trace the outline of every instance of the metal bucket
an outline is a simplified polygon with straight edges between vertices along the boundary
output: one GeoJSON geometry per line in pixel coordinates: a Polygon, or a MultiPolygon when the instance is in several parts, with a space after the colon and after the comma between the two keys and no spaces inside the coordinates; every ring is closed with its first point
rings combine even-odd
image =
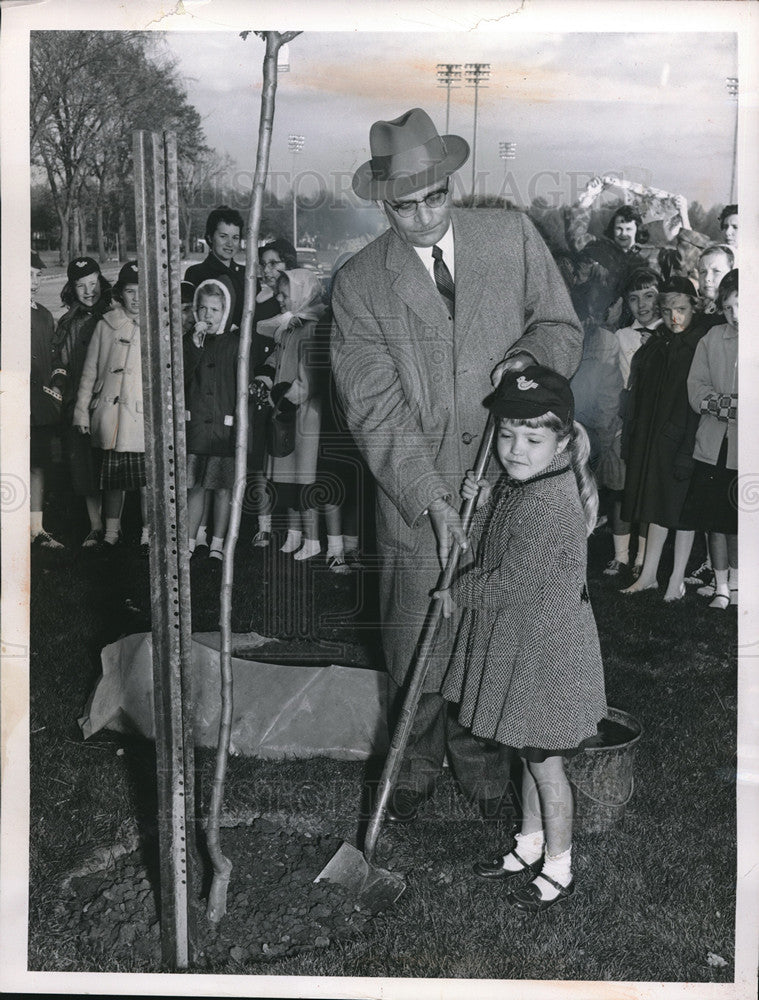
{"type": "Polygon", "coordinates": [[[626,807],[634,792],[634,757],[636,746],[643,733],[643,727],[636,718],[621,710],[609,707],[606,716],[599,724],[600,745],[587,747],[583,752],[565,760],[567,776],[573,788],[575,804],[575,829],[586,833],[601,833],[621,824],[624,819],[626,807]]]}

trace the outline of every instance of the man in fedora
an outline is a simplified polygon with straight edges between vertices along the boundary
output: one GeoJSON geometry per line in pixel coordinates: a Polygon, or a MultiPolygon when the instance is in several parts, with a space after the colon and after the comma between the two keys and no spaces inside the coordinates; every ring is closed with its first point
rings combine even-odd
{"type": "MultiPolygon", "coordinates": [[[[571,377],[581,357],[582,333],[565,286],[545,244],[523,212],[452,209],[452,175],[469,158],[469,144],[457,135],[439,135],[427,113],[416,107],[393,120],[375,122],[370,131],[371,159],[356,170],[352,187],[360,198],[376,201],[384,211],[390,228],[346,263],[334,283],[332,347],[334,374],[350,428],[377,481],[377,542],[380,559],[380,608],[384,654],[396,705],[410,667],[432,591],[453,541],[465,542],[458,513],[459,490],[467,470],[472,468],[487,415],[482,402],[504,371],[536,362],[571,377]]],[[[512,819],[508,797],[510,751],[464,730],[439,693],[458,624],[451,618],[442,626],[401,773],[386,814],[392,822],[409,822],[432,792],[446,752],[463,793],[477,801],[485,817],[512,819]]]]}

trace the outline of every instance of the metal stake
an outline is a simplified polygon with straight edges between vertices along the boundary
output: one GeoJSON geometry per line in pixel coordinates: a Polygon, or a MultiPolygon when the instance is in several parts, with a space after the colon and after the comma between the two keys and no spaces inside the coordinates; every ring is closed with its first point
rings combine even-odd
{"type": "Polygon", "coordinates": [[[188,859],[194,860],[194,765],[191,663],[190,577],[187,544],[185,413],[183,381],[176,139],[174,133],[135,132],[133,136],[146,464],[147,468],[155,721],[156,736],[162,955],[165,963],[174,968],[186,968],[190,961],[192,874],[188,859]]]}

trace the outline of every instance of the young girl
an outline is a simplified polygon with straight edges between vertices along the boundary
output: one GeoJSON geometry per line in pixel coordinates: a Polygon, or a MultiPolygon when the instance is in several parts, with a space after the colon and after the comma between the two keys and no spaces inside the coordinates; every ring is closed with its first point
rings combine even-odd
{"type": "Polygon", "coordinates": [[[737,508],[735,498],[737,469],[738,301],[738,269],[726,273],[720,284],[718,301],[725,318],[725,324],[713,326],[696,347],[687,382],[689,400],[694,411],[700,415],[694,450],[695,469],[682,515],[698,529],[708,531],[709,548],[715,583],[710,607],[725,610],[731,604],[737,604],[738,584],[737,508]]]}
{"type": "Polygon", "coordinates": [[[691,524],[683,520],[683,508],[693,470],[693,450],[698,420],[689,405],[686,382],[695,349],[705,330],[695,310],[696,290],[689,279],[677,276],[662,287],[658,302],[663,324],[635,354],[632,362],[628,403],[625,415],[623,454],[627,470],[621,515],[625,521],[643,521],[649,524],[644,562],[639,578],[621,593],[630,594],[658,587],[657,572],[668,530],[675,528],[674,562],[664,601],[676,601],[685,595],[684,575],[694,536],[691,524]]]}
{"type": "Polygon", "coordinates": [[[73,426],[81,434],[90,434],[92,446],[104,450],[99,483],[103,493],[103,510],[105,521],[104,544],[114,546],[119,542],[121,516],[125,490],[139,489],[143,525],[140,544],[147,552],[148,540],[141,356],[139,324],[139,297],[137,263],[133,260],[122,267],[112,294],[116,304],[97,324],[87,349],[74,411],[73,426]]]}
{"type": "Polygon", "coordinates": [[[297,410],[295,418],[295,446],[293,452],[285,457],[269,457],[268,473],[278,497],[288,509],[288,534],[281,551],[294,554],[294,560],[310,559],[321,551],[318,535],[318,510],[310,505],[304,489],[315,482],[322,405],[316,391],[313,342],[316,323],[324,311],[321,286],[318,277],[308,269],[297,269],[282,273],[278,283],[278,296],[283,313],[282,322],[275,334],[277,345],[270,358],[275,361],[271,398],[282,410],[297,410]]]}
{"type": "Polygon", "coordinates": [[[61,292],[61,301],[70,308],[59,321],[56,331],[55,373],[53,381],[63,394],[63,417],[65,441],[73,494],[84,498],[91,529],[82,544],[83,548],[96,548],[102,543],[103,527],[101,509],[99,452],[92,448],[89,439],[76,431],[73,426],[74,407],[87,351],[95,327],[111,305],[111,284],[101,273],[98,263],[92,258],[85,256],[70,261],[67,270],[67,281],[61,292]]]}
{"type": "Polygon", "coordinates": [[[229,521],[234,475],[236,381],[239,335],[231,330],[235,294],[231,280],[225,276],[204,280],[196,289],[194,299],[195,325],[183,340],[185,388],[189,550],[195,550],[197,532],[203,515],[205,491],[213,491],[213,533],[209,556],[217,560],[223,559],[223,544],[229,521]]]}
{"type": "Polygon", "coordinates": [[[573,809],[572,792],[564,770],[563,757],[573,755],[597,737],[597,724],[607,713],[599,640],[586,586],[587,537],[597,522],[598,494],[588,467],[589,443],[583,427],[574,420],[574,402],[568,381],[549,369],[535,365],[505,376],[487,403],[497,423],[495,451],[505,472],[492,492],[487,482],[468,475],[461,493],[467,498],[481,491],[473,528],[474,564],[461,572],[448,591],[438,591],[447,618],[454,604],[464,611],[442,694],[459,705],[459,719],[477,737],[493,739],[516,750],[523,759],[523,821],[514,850],[494,861],[476,863],[475,872],[485,878],[501,878],[511,890],[508,901],[524,912],[540,912],[574,892],[571,864],[573,809]]]}

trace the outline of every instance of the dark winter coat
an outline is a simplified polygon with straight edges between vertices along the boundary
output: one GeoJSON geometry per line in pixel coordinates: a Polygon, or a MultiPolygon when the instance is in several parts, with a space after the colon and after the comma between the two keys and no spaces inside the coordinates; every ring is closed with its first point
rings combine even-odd
{"type": "Polygon", "coordinates": [[[31,426],[54,426],[60,422],[61,408],[60,399],[51,394],[51,384],[53,371],[54,337],[55,324],[52,314],[43,306],[33,302],[31,309],[30,374],[30,406],[31,426]]]}
{"type": "Polygon", "coordinates": [[[461,572],[451,588],[451,596],[463,613],[451,663],[443,687],[444,698],[460,703],[459,720],[475,734],[516,748],[569,749],[596,735],[598,722],[606,713],[603,668],[596,626],[586,586],[587,541],[586,524],[573,471],[565,454],[557,455],[543,473],[519,484],[504,476],[485,507],[476,513],[472,535],[475,565],[461,572]]]}
{"type": "Polygon", "coordinates": [[[234,292],[231,281],[222,277],[201,283],[195,291],[194,306],[196,311],[199,296],[204,286],[212,284],[221,288],[225,297],[225,310],[220,326],[221,334],[205,336],[202,347],[196,347],[191,331],[183,338],[186,420],[186,449],[190,454],[233,457],[235,445],[236,376],[240,338],[238,333],[230,329],[233,324],[234,292]]]}
{"type": "Polygon", "coordinates": [[[673,334],[662,324],[633,356],[623,426],[622,455],[626,463],[626,477],[622,513],[623,520],[653,523],[669,528],[688,528],[679,520],[694,467],[692,458],[699,419],[690,406],[687,389],[687,379],[696,346],[706,331],[703,319],[697,316],[683,334],[673,334]]]}

